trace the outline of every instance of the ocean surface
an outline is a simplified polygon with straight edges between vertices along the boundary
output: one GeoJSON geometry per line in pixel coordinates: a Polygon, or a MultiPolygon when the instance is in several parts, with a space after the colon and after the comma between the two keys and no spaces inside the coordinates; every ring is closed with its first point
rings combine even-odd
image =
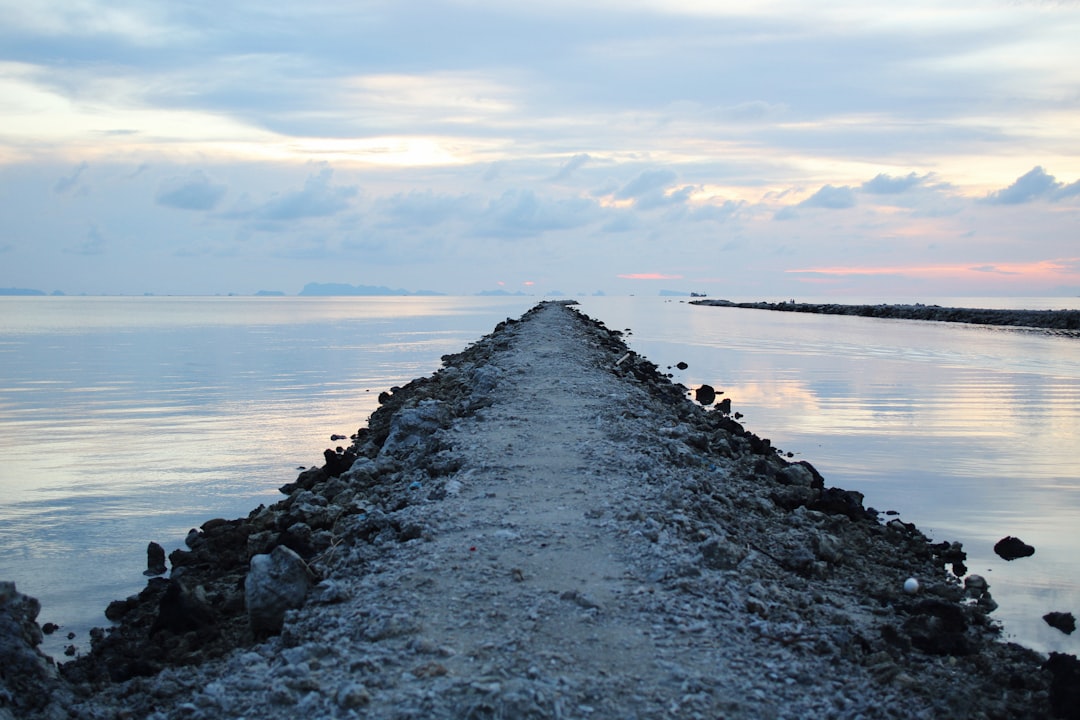
{"type": "MultiPolygon", "coordinates": [[[[103,608],[145,586],[146,544],[156,540],[169,552],[182,546],[187,531],[214,517],[234,518],[284,497],[276,489],[295,478],[299,467],[320,464],[332,434],[350,435],[366,423],[381,391],[438,369],[441,355],[458,351],[508,317],[518,317],[540,298],[0,297],[0,577],[43,602],[40,621],[60,624],[43,649],[61,660],[66,647],[86,649],[90,627],[107,625],[103,608]]],[[[581,297],[581,310],[613,329],[629,330],[628,343],[663,368],[688,363],[673,379],[690,387],[707,382],[725,393],[747,428],[816,467],[831,485],[862,491],[868,507],[895,511],[933,539],[964,542],[970,571],[988,578],[1005,636],[1041,651],[1080,652],[1080,635],[1065,636],[1040,619],[1048,611],[1080,612],[1080,466],[1074,457],[1080,432],[1080,337],[1020,329],[692,306],[680,299],[656,297],[581,297]],[[1033,557],[1005,563],[992,552],[993,543],[1009,534],[1036,547],[1033,557]]],[[[915,302],[955,306],[1080,309],[1079,298],[844,298],[842,303],[915,302]]]]}

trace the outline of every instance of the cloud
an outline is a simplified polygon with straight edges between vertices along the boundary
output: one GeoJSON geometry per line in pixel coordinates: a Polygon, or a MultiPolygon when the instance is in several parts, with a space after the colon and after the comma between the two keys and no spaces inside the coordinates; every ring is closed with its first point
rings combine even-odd
{"type": "Polygon", "coordinates": [[[311,218],[332,216],[348,208],[351,200],[358,192],[358,188],[354,186],[337,186],[330,184],[333,172],[330,168],[325,168],[317,174],[310,177],[306,180],[302,189],[274,196],[263,204],[235,209],[229,213],[227,217],[276,222],[283,222],[311,218]]]}
{"type": "Polygon", "coordinates": [[[709,203],[699,207],[695,207],[689,215],[689,218],[696,221],[711,221],[724,222],[731,219],[745,207],[746,203],[743,201],[726,200],[721,203],[709,203]]]}
{"type": "Polygon", "coordinates": [[[582,167],[592,159],[589,154],[585,153],[576,154],[566,162],[552,179],[557,182],[568,179],[574,172],[582,167]]]}
{"type": "Polygon", "coordinates": [[[583,198],[549,199],[538,197],[532,190],[509,190],[489,203],[478,223],[478,227],[484,235],[526,236],[537,235],[548,231],[569,229],[585,225],[599,218],[599,209],[594,202],[583,198]]]}
{"type": "Polygon", "coordinates": [[[53,187],[54,192],[58,194],[64,194],[70,191],[77,186],[82,175],[88,169],[88,164],[84,161],[79,164],[70,176],[60,178],[53,187]]]}
{"type": "Polygon", "coordinates": [[[458,196],[446,194],[437,194],[429,189],[422,191],[413,190],[408,193],[398,193],[379,202],[379,207],[385,215],[399,225],[431,227],[461,215],[474,206],[478,205],[478,201],[470,196],[458,196]]]}
{"type": "Polygon", "coordinates": [[[225,185],[214,182],[201,171],[197,171],[185,177],[175,177],[164,180],[159,187],[155,198],[157,203],[164,206],[185,210],[206,211],[214,209],[225,196],[227,189],[225,185]]]}
{"type": "Polygon", "coordinates": [[[1063,185],[1056,191],[1056,199],[1064,199],[1080,195],[1080,179],[1067,185],[1063,185]]]}
{"type": "Polygon", "coordinates": [[[739,103],[716,111],[715,115],[720,119],[740,123],[756,123],[773,120],[787,112],[788,108],[786,104],[780,103],[770,103],[758,100],[739,103]]]}
{"type": "Polygon", "coordinates": [[[620,274],[616,276],[623,279],[640,280],[674,280],[683,279],[684,275],[668,274],[654,272],[650,273],[640,273],[620,274]]]}
{"type": "Polygon", "coordinates": [[[1028,203],[1041,199],[1047,200],[1051,202],[1080,195],[1080,180],[1067,185],[1056,180],[1055,176],[1048,174],[1041,166],[1037,166],[1007,187],[990,193],[984,199],[987,203],[997,205],[1012,205],[1028,203]]]}
{"type": "Polygon", "coordinates": [[[830,184],[826,184],[810,197],[799,203],[799,207],[804,207],[834,209],[847,209],[855,206],[857,201],[854,190],[849,186],[834,186],[830,184]]]}
{"type": "Polygon", "coordinates": [[[991,275],[1002,276],[1056,278],[1077,276],[1077,258],[1062,258],[1060,259],[978,264],[936,264],[893,266],[867,266],[859,267],[847,266],[821,267],[785,270],[786,273],[794,274],[835,277],[858,276],[864,277],[879,276],[902,276],[918,278],[959,279],[991,275]]]}
{"type": "Polygon", "coordinates": [[[912,172],[905,176],[893,176],[883,173],[879,174],[872,179],[863,183],[860,188],[864,192],[872,194],[899,194],[918,186],[925,182],[928,176],[921,176],[914,172],[912,172]]]}
{"type": "Polygon", "coordinates": [[[798,209],[805,208],[819,208],[833,210],[847,209],[855,206],[857,202],[855,191],[851,186],[834,186],[830,184],[826,184],[809,197],[794,205],[785,206],[773,214],[773,221],[791,221],[798,220],[801,216],[798,209]]]}
{"type": "Polygon", "coordinates": [[[635,207],[642,210],[648,210],[675,205],[683,205],[687,203],[695,189],[692,185],[675,189],[671,189],[678,177],[672,170],[659,169],[646,171],[641,173],[614,192],[614,197],[619,200],[632,200],[635,207]]]}
{"type": "Polygon", "coordinates": [[[643,172],[626,184],[616,192],[615,197],[619,199],[638,199],[651,194],[662,193],[663,189],[675,182],[677,175],[671,170],[651,170],[643,172]]]}

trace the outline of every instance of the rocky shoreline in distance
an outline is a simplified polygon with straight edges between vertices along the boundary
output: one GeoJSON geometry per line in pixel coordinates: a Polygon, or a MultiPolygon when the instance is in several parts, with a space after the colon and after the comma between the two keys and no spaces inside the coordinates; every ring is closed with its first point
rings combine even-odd
{"type": "Polygon", "coordinates": [[[605,326],[562,303],[543,303],[444,360],[442,370],[380,395],[381,406],[347,446],[326,450],[323,463],[280,488],[286,498],[239,519],[211,519],[187,537],[188,549],[171,554],[169,577],[152,578],[140,594],[109,605],[115,627],[94,632],[91,652],[57,668],[40,655],[37,602],[0,583],[0,720],[297,718],[742,718],[779,717],[888,718],[1080,718],[1080,663],[1071,655],[1044,656],[1001,639],[987,582],[965,570],[959,542],[932,542],[913,525],[864,507],[861,493],[833,487],[806,461],[793,462],[736,421],[727,402],[679,385],[605,326]]]}
{"type": "Polygon", "coordinates": [[[738,303],[720,299],[691,300],[689,304],[706,306],[769,310],[787,312],[840,315],[896,319],[907,319],[1002,326],[1039,328],[1043,329],[1080,332],[1080,310],[1031,310],[963,308],[916,304],[889,304],[867,305],[823,304],[788,302],[750,302],[738,303]]]}

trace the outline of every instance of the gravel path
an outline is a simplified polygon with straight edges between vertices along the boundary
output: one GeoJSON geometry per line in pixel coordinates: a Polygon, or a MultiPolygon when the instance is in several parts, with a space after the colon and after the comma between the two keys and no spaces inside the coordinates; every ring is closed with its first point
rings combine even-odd
{"type": "MultiPolygon", "coordinates": [[[[977,582],[967,591],[945,568],[961,569],[962,550],[954,544],[932,545],[912,525],[883,521],[862,508],[859,494],[827,488],[807,463],[790,463],[723,412],[701,408],[608,330],[562,303],[545,303],[446,360],[444,370],[393,392],[355,441],[356,462],[338,477],[308,475],[272,513],[305,513],[314,528],[317,514],[338,508],[308,564],[319,580],[302,608],[288,612],[281,633],[265,640],[239,636],[234,648],[119,682],[72,681],[39,716],[91,718],[744,718],[1034,718],[1051,716],[1051,677],[1038,654],[997,641],[990,596],[977,582]],[[903,592],[907,577],[919,578],[920,593],[903,592]]],[[[216,597],[209,579],[201,594],[216,597]]]]}

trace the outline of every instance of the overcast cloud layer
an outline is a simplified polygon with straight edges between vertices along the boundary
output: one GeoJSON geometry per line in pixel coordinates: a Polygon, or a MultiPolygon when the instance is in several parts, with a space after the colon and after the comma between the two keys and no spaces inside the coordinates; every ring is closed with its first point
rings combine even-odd
{"type": "Polygon", "coordinates": [[[664,288],[736,297],[993,295],[1080,295],[1080,2],[757,2],[632,0],[620,2],[307,2],[297,3],[113,0],[0,0],[0,286],[94,293],[295,293],[310,281],[378,285],[464,294],[490,289],[650,294],[664,288]]]}

